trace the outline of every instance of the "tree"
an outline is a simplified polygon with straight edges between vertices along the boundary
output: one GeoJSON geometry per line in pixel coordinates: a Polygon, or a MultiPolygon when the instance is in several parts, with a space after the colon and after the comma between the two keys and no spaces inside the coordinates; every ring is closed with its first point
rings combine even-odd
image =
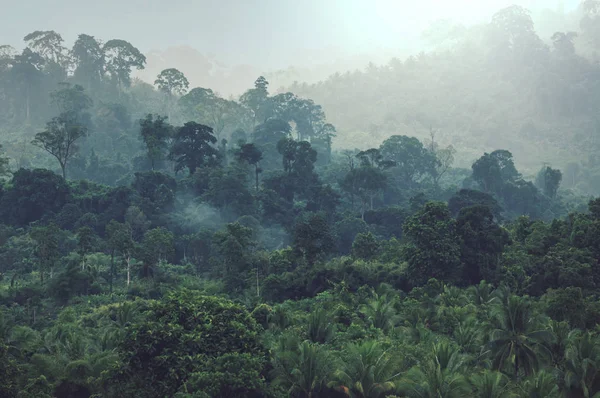
{"type": "Polygon", "coordinates": [[[183,73],[174,68],[172,68],[161,71],[154,83],[158,88],[162,92],[167,96],[167,116],[171,118],[171,112],[173,97],[178,95],[180,96],[184,94],[189,87],[189,82],[183,73]]]}
{"type": "Polygon", "coordinates": [[[154,170],[157,164],[157,162],[164,159],[168,147],[167,140],[171,135],[172,126],[166,122],[167,117],[149,114],[144,119],[139,120],[140,128],[140,134],[146,146],[148,159],[150,160],[152,170],[154,170]]]}
{"type": "Polygon", "coordinates": [[[489,208],[496,220],[501,221],[501,214],[503,210],[493,196],[477,190],[466,189],[462,189],[452,196],[448,202],[449,209],[451,212],[452,216],[456,217],[463,208],[474,206],[485,206],[489,208]]]}
{"type": "Polygon", "coordinates": [[[239,161],[245,161],[249,164],[255,166],[255,186],[257,193],[259,189],[259,175],[262,171],[258,163],[262,160],[262,151],[256,147],[257,146],[252,143],[241,145],[237,154],[239,161]]]}
{"type": "Polygon", "coordinates": [[[146,58],[139,50],[130,43],[124,40],[114,39],[105,43],[102,48],[104,55],[106,70],[121,91],[123,87],[129,87],[131,84],[131,69],[134,67],[139,70],[144,69],[146,58]]]}
{"type": "Polygon", "coordinates": [[[66,181],[62,178],[49,170],[41,169],[20,169],[13,174],[11,185],[0,197],[0,214],[5,222],[15,225],[21,226],[25,226],[34,221],[39,220],[46,215],[59,213],[63,207],[70,199],[70,190],[66,181]]]}
{"type": "Polygon", "coordinates": [[[293,235],[293,245],[296,252],[303,257],[308,265],[312,266],[318,258],[331,252],[335,247],[335,242],[325,218],[317,214],[311,214],[303,221],[298,222],[294,228],[293,235]]]}
{"type": "Polygon", "coordinates": [[[239,104],[220,97],[210,89],[200,88],[193,88],[190,92],[179,99],[179,104],[183,109],[186,116],[191,119],[207,125],[213,128],[215,134],[218,138],[228,125],[238,123],[243,123],[244,115],[238,112],[239,104]]]}
{"type": "Polygon", "coordinates": [[[84,34],[80,34],[74,44],[71,53],[75,64],[74,77],[75,80],[85,85],[88,91],[96,88],[103,78],[105,65],[105,55],[101,43],[92,36],[84,34]]]}
{"type": "Polygon", "coordinates": [[[395,386],[395,382],[399,375],[396,371],[396,362],[391,354],[388,350],[384,350],[378,342],[373,340],[368,340],[358,344],[352,343],[347,346],[344,351],[342,365],[340,369],[335,372],[335,378],[339,381],[335,384],[343,385],[342,389],[351,391],[352,397],[363,398],[377,398],[388,392],[393,390],[395,386]]]}
{"type": "Polygon", "coordinates": [[[361,233],[357,234],[355,239],[352,245],[352,253],[355,257],[360,258],[366,260],[371,260],[379,254],[380,244],[376,237],[370,232],[365,233],[361,233]]]}
{"type": "Polygon", "coordinates": [[[286,342],[282,341],[275,353],[273,361],[274,372],[276,376],[275,382],[285,388],[290,396],[295,396],[303,398],[309,398],[319,396],[326,388],[327,383],[332,375],[335,368],[334,358],[323,346],[306,341],[299,343],[295,342],[286,342]]]}
{"type": "Polygon", "coordinates": [[[112,294],[113,283],[115,272],[115,265],[114,260],[116,254],[119,253],[124,259],[126,263],[127,282],[127,286],[130,286],[131,276],[131,257],[134,248],[133,233],[132,229],[129,223],[120,223],[112,219],[106,226],[106,233],[111,254],[110,285],[110,290],[112,294]]]}
{"type": "Polygon", "coordinates": [[[472,165],[473,175],[473,179],[480,184],[484,192],[498,194],[501,190],[505,183],[514,182],[521,178],[514,165],[512,154],[508,151],[504,150],[496,150],[490,154],[486,153],[472,165]]]}
{"type": "Polygon", "coordinates": [[[174,68],[164,69],[166,70],[161,71],[154,83],[160,90],[169,96],[178,95],[182,95],[186,92],[189,87],[189,82],[183,73],[178,70],[174,68]]]}
{"type": "Polygon", "coordinates": [[[395,166],[392,170],[399,175],[397,178],[400,184],[410,187],[421,177],[428,174],[433,175],[438,164],[438,161],[433,153],[427,150],[417,138],[404,136],[394,135],[383,142],[380,148],[381,154],[385,160],[394,162],[395,166]]]}
{"type": "Polygon", "coordinates": [[[597,335],[589,331],[575,330],[569,334],[568,341],[568,345],[565,354],[566,363],[565,382],[567,390],[572,396],[595,397],[600,391],[600,346],[597,335]]]}
{"type": "Polygon", "coordinates": [[[27,43],[28,47],[35,51],[47,60],[63,67],[67,67],[68,57],[66,54],[66,49],[62,44],[64,40],[61,35],[54,31],[34,31],[24,37],[24,41],[27,43]]]}
{"type": "Polygon", "coordinates": [[[388,185],[386,174],[378,168],[367,166],[351,169],[346,175],[340,184],[343,190],[350,194],[352,203],[354,201],[354,197],[357,196],[361,199],[361,216],[364,220],[365,213],[367,209],[374,210],[374,198],[381,194],[388,185]]]}
{"type": "Polygon", "coordinates": [[[78,253],[82,259],[82,271],[85,271],[86,261],[87,255],[91,253],[94,243],[95,234],[92,228],[85,226],[77,229],[77,245],[78,253]]]}
{"type": "Polygon", "coordinates": [[[424,285],[431,277],[449,283],[457,283],[462,272],[460,258],[460,246],[458,237],[456,233],[456,222],[451,218],[447,205],[440,202],[428,202],[421,210],[405,221],[403,228],[404,233],[410,243],[403,250],[408,263],[408,275],[413,285],[424,285]]]}
{"type": "Polygon", "coordinates": [[[38,262],[41,282],[44,283],[44,277],[47,271],[52,276],[54,267],[60,256],[58,235],[60,231],[54,223],[46,227],[36,227],[31,230],[30,236],[36,243],[34,250],[38,262]]]}
{"type": "Polygon", "coordinates": [[[504,248],[510,241],[507,231],[499,226],[494,221],[494,216],[488,206],[478,205],[464,208],[459,212],[456,222],[457,233],[461,241],[461,258],[463,265],[463,280],[470,284],[477,284],[483,279],[489,282],[493,282],[497,280],[498,263],[504,248]]]}
{"type": "Polygon", "coordinates": [[[11,77],[18,85],[18,90],[22,96],[25,113],[24,121],[29,124],[31,120],[31,111],[32,99],[41,93],[35,91],[40,89],[43,79],[43,66],[45,62],[44,58],[30,49],[26,47],[21,54],[14,57],[11,63],[11,67],[10,71],[11,77]]]}
{"type": "Polygon", "coordinates": [[[143,273],[144,277],[148,277],[153,276],[156,266],[162,261],[166,261],[170,258],[174,251],[174,237],[173,233],[161,227],[149,230],[145,233],[140,248],[140,256],[143,262],[143,273]]]}
{"type": "Polygon", "coordinates": [[[68,83],[59,84],[61,88],[50,93],[51,101],[57,108],[60,113],[70,113],[76,116],[80,121],[82,123],[86,122],[90,115],[85,113],[86,110],[92,107],[93,103],[92,99],[86,94],[84,88],[79,85],[72,85],[68,83]]]}
{"type": "Polygon", "coordinates": [[[576,53],[574,41],[577,37],[579,35],[575,32],[569,31],[571,32],[557,32],[553,34],[551,38],[555,51],[559,53],[561,57],[568,58],[572,57],[576,53]]]}
{"type": "Polygon", "coordinates": [[[467,380],[462,373],[464,366],[464,362],[458,350],[447,343],[438,343],[433,346],[432,353],[417,366],[412,367],[406,374],[399,383],[400,391],[405,392],[406,396],[411,397],[434,397],[457,398],[469,396],[470,391],[467,380]]]}
{"type": "Polygon", "coordinates": [[[66,168],[69,161],[77,151],[78,147],[76,143],[79,139],[86,136],[88,131],[87,127],[81,125],[78,116],[73,112],[65,112],[48,122],[45,131],[37,134],[32,142],[32,144],[41,148],[53,156],[57,159],[61,168],[63,178],[66,179],[66,168]]]}
{"type": "Polygon", "coordinates": [[[240,97],[240,103],[252,112],[252,117],[253,123],[252,127],[256,127],[258,124],[265,123],[271,114],[271,110],[272,106],[268,96],[268,82],[262,75],[254,82],[254,88],[247,91],[240,97]]]}
{"type": "Polygon", "coordinates": [[[10,172],[9,161],[8,157],[4,154],[2,145],[0,143],[0,178],[3,177],[10,175],[10,172]]]}
{"type": "Polygon", "coordinates": [[[213,130],[210,127],[193,122],[187,122],[184,126],[177,128],[174,137],[173,143],[170,150],[169,158],[175,161],[175,171],[178,172],[184,168],[188,169],[191,175],[200,167],[217,165],[220,158],[220,154],[217,148],[214,147],[217,141],[216,137],[212,134],[213,130]]]}
{"type": "Polygon", "coordinates": [[[222,298],[201,295],[194,291],[182,290],[167,294],[162,300],[151,303],[141,319],[126,329],[125,336],[118,348],[123,364],[111,380],[112,386],[119,391],[118,396],[134,397],[176,396],[176,392],[210,392],[213,397],[246,397],[261,391],[262,383],[254,378],[262,373],[264,365],[264,353],[259,340],[259,326],[244,307],[222,298]]]}
{"type": "Polygon", "coordinates": [[[513,375],[516,380],[522,370],[526,375],[533,375],[540,365],[540,355],[544,353],[537,350],[547,351],[544,344],[551,340],[551,333],[537,324],[536,319],[533,315],[530,303],[524,298],[510,295],[494,307],[495,328],[491,335],[490,345],[493,357],[493,367],[498,370],[502,370],[507,366],[513,366],[513,375]]]}
{"type": "Polygon", "coordinates": [[[541,169],[536,178],[536,186],[547,196],[552,199],[555,198],[562,179],[562,172],[557,169],[553,169],[550,167],[546,166],[541,169]]]}
{"type": "Polygon", "coordinates": [[[510,393],[510,386],[508,378],[500,372],[495,372],[487,370],[480,374],[476,374],[471,376],[469,381],[473,388],[473,397],[482,398],[509,398],[513,396],[510,393]]]}
{"type": "Polygon", "coordinates": [[[222,275],[228,288],[233,290],[243,288],[248,278],[252,259],[251,255],[257,244],[253,237],[253,231],[249,228],[245,227],[238,223],[230,223],[222,230],[214,234],[213,241],[220,258],[215,258],[215,267],[218,271],[218,274],[222,275]]]}
{"type": "Polygon", "coordinates": [[[282,156],[283,170],[287,174],[293,188],[293,194],[297,193],[306,197],[310,190],[319,185],[318,177],[314,171],[314,167],[317,157],[317,153],[308,142],[304,141],[299,142],[289,138],[284,138],[277,145],[277,150],[282,156]]]}

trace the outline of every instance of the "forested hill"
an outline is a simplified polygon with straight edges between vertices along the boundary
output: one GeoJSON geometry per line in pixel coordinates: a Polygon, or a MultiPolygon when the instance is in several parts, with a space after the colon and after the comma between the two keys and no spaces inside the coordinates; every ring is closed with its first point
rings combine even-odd
{"type": "Polygon", "coordinates": [[[466,166],[482,152],[500,148],[509,149],[515,156],[518,165],[528,171],[536,170],[545,162],[577,174],[576,169],[584,168],[595,175],[580,182],[598,192],[598,153],[600,125],[597,108],[599,100],[600,72],[596,54],[600,47],[600,20],[597,1],[585,1],[577,12],[571,15],[555,15],[557,29],[572,27],[574,31],[558,31],[549,37],[539,37],[529,13],[517,5],[498,11],[489,23],[468,28],[446,22],[431,29],[429,36],[439,49],[404,59],[394,59],[384,66],[371,65],[366,70],[334,75],[322,82],[310,85],[299,83],[290,87],[293,92],[313,99],[321,104],[343,139],[336,143],[346,147],[363,146],[372,139],[381,141],[393,134],[413,135],[422,138],[427,137],[431,128],[438,131],[438,140],[443,144],[452,144],[459,152],[460,165],[466,166]]]}
{"type": "MultiPolygon", "coordinates": [[[[497,14],[492,24],[468,35],[488,42],[483,53],[476,39],[462,40],[456,49],[407,61],[394,67],[343,77],[300,90],[332,90],[323,102],[344,101],[348,109],[337,115],[338,130],[318,102],[292,92],[275,93],[263,76],[238,98],[224,98],[208,88],[191,87],[185,75],[174,67],[162,70],[151,84],[132,79],[132,70],[145,68],[146,58],[133,44],[121,39],[102,40],[82,33],[69,50],[55,30],[27,33],[23,51],[0,46],[0,398],[233,398],[442,398],[582,398],[600,397],[600,198],[590,197],[599,186],[592,152],[596,66],[575,52],[571,34],[556,35],[552,51],[535,36],[524,9],[510,8],[497,14]],[[429,134],[425,140],[389,129],[378,140],[364,135],[354,144],[345,130],[368,112],[380,118],[383,98],[405,98],[406,115],[396,121],[429,134]],[[562,171],[555,165],[539,165],[525,174],[507,147],[518,149],[521,158],[536,164],[544,158],[529,148],[542,136],[550,146],[563,142],[577,161],[562,171]],[[469,135],[445,136],[441,126],[470,126],[469,135]],[[357,107],[353,96],[360,91],[369,97],[357,107]],[[528,128],[514,128],[512,120],[529,120],[528,128]],[[559,128],[566,125],[579,127],[572,137],[559,128]],[[443,88],[448,98],[438,98],[432,83],[443,88]],[[440,100],[436,109],[427,103],[440,100]]],[[[595,8],[591,8],[584,34],[596,25],[595,8]]]]}

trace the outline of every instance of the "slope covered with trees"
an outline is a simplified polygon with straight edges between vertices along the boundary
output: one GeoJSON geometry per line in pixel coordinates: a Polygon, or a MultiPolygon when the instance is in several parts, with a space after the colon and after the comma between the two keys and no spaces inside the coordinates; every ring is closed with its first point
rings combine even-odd
{"type": "Polygon", "coordinates": [[[335,150],[339,134],[316,102],[289,92],[273,94],[263,76],[239,98],[224,99],[208,88],[191,88],[183,73],[170,67],[158,74],[154,86],[131,79],[131,69],[144,67],[144,56],[125,40],[100,41],[82,34],[71,51],[64,48],[59,33],[37,31],[25,37],[28,45],[21,54],[4,52],[0,80],[2,144],[0,167],[0,397],[498,397],[593,397],[600,394],[600,263],[600,201],[563,186],[570,174],[545,164],[532,179],[521,174],[511,151],[501,147],[479,152],[467,168],[455,168],[462,141],[442,146],[434,130],[426,140],[396,133],[360,150],[335,150]]]}
{"type": "MultiPolygon", "coordinates": [[[[365,142],[380,142],[393,134],[404,134],[424,139],[429,136],[431,129],[438,131],[440,142],[454,145],[459,152],[459,164],[465,168],[483,152],[504,148],[512,151],[527,174],[532,175],[545,163],[562,168],[568,176],[563,183],[569,187],[576,187],[585,193],[600,194],[598,178],[598,124],[596,108],[600,78],[597,53],[599,49],[600,3],[594,0],[587,0],[572,14],[549,14],[544,18],[561,30],[539,36],[528,10],[514,6],[498,11],[488,23],[467,27],[442,20],[424,33],[434,50],[404,59],[393,59],[386,65],[371,64],[365,70],[333,75],[320,83],[309,85],[300,82],[290,87],[293,92],[313,99],[322,105],[344,139],[337,143],[346,147],[366,149],[365,142]]],[[[543,32],[550,28],[543,25],[543,32]]]]}

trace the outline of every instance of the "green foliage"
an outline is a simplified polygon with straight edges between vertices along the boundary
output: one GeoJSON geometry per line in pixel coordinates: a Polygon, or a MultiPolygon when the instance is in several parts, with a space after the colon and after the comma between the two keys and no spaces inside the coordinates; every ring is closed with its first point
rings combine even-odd
{"type": "Polygon", "coordinates": [[[370,232],[364,234],[361,233],[357,235],[353,243],[352,248],[352,252],[355,257],[366,260],[370,260],[376,257],[379,253],[380,245],[378,241],[374,235],[370,232]]]}
{"type": "Polygon", "coordinates": [[[173,395],[189,383],[192,390],[217,392],[218,396],[227,396],[228,391],[245,391],[249,393],[261,385],[255,377],[262,372],[263,363],[261,359],[264,355],[258,340],[259,327],[247,311],[240,306],[228,301],[183,290],[170,294],[162,300],[150,304],[144,320],[128,327],[119,351],[124,364],[117,372],[117,379],[111,380],[125,396],[140,396],[173,395]],[[225,376],[232,373],[241,363],[249,373],[240,373],[230,380],[225,376]]]}
{"type": "Polygon", "coordinates": [[[177,172],[187,167],[191,175],[195,172],[197,168],[205,166],[213,166],[218,163],[219,156],[219,152],[214,146],[217,140],[212,133],[212,128],[193,122],[187,122],[184,126],[177,129],[175,133],[174,139],[169,156],[176,162],[175,171],[177,172]]]}
{"type": "Polygon", "coordinates": [[[146,56],[125,40],[103,41],[82,33],[69,50],[57,31],[36,31],[27,35],[22,53],[0,45],[0,123],[3,149],[0,168],[0,395],[22,397],[394,397],[592,397],[600,393],[598,330],[600,319],[600,199],[590,200],[581,193],[598,193],[600,161],[593,154],[598,149],[593,137],[597,122],[592,106],[597,78],[597,67],[584,57],[600,44],[592,38],[600,28],[597,1],[583,3],[580,40],[571,32],[555,32],[550,48],[537,36],[528,11],[516,5],[497,12],[490,23],[469,29],[438,25],[426,32],[427,41],[452,36],[448,49],[323,80],[316,85],[295,85],[294,92],[320,94],[324,106],[285,90],[271,96],[264,76],[238,98],[225,99],[209,88],[193,87],[178,69],[163,69],[153,86],[131,76],[133,68],[144,69],[146,56]],[[337,152],[358,130],[383,143],[375,148],[359,135],[358,149],[337,152]],[[29,145],[30,140],[57,158],[64,177],[51,173],[52,161],[29,145]],[[541,167],[541,155],[562,168],[541,167]],[[339,133],[326,117],[324,108],[340,125],[339,133]],[[489,98],[514,98],[502,107],[489,98]],[[444,130],[444,147],[436,141],[436,130],[444,130]],[[339,98],[359,98],[357,107],[339,98]],[[408,130],[416,137],[391,135],[408,130]]]}
{"type": "Polygon", "coordinates": [[[422,285],[430,278],[434,278],[451,283],[457,281],[461,273],[460,252],[456,230],[456,222],[450,216],[447,205],[441,203],[429,202],[421,210],[407,220],[404,225],[404,231],[410,243],[404,250],[408,265],[408,275],[413,285],[422,285]]]}

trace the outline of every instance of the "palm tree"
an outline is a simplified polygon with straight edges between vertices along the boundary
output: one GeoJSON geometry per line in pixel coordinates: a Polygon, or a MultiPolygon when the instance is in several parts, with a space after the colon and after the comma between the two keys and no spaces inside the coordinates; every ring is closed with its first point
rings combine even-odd
{"type": "Polygon", "coordinates": [[[374,298],[368,301],[368,303],[361,306],[360,311],[361,313],[365,314],[375,328],[381,329],[385,331],[394,325],[394,319],[396,315],[396,311],[394,307],[396,301],[392,299],[390,301],[386,295],[379,296],[377,293],[374,293],[374,298]]]}
{"type": "Polygon", "coordinates": [[[492,285],[482,280],[478,285],[470,286],[467,290],[469,301],[473,304],[479,306],[486,306],[494,302],[496,298],[493,293],[493,289],[492,285]]]}
{"type": "Polygon", "coordinates": [[[307,333],[310,340],[315,343],[323,343],[327,342],[330,338],[332,334],[333,330],[333,326],[330,315],[323,309],[321,308],[310,313],[308,320],[308,328],[307,333]]]}
{"type": "Polygon", "coordinates": [[[565,356],[568,343],[572,333],[568,322],[551,320],[549,323],[549,329],[554,337],[552,342],[549,347],[552,355],[552,359],[554,367],[560,370],[564,370],[565,366],[565,356]]]}
{"type": "Polygon", "coordinates": [[[580,396],[586,398],[594,397],[600,394],[600,343],[597,335],[589,332],[583,332],[576,330],[569,335],[569,341],[565,356],[565,384],[567,389],[574,393],[574,396],[580,396]]]}
{"type": "Polygon", "coordinates": [[[317,397],[319,393],[323,391],[331,377],[335,367],[335,361],[329,352],[320,345],[305,341],[293,347],[289,347],[290,341],[283,338],[279,345],[279,350],[275,353],[273,361],[274,373],[276,377],[276,383],[287,389],[290,397],[307,398],[317,397]]]}
{"type": "Polygon", "coordinates": [[[475,352],[481,345],[481,326],[473,316],[459,323],[457,327],[454,329],[453,334],[454,339],[461,348],[467,352],[475,352]]]}
{"type": "Polygon", "coordinates": [[[512,295],[494,307],[493,313],[496,323],[496,328],[491,335],[490,345],[493,356],[493,369],[501,370],[508,364],[512,364],[515,380],[521,370],[527,375],[531,375],[539,368],[540,354],[548,351],[544,344],[552,340],[551,332],[537,326],[538,322],[534,319],[529,303],[523,298],[512,295]]]}
{"type": "Polygon", "coordinates": [[[439,343],[434,345],[432,356],[424,361],[418,366],[411,368],[399,384],[399,392],[405,396],[412,398],[461,398],[469,395],[470,389],[467,380],[461,373],[463,369],[463,361],[461,356],[456,348],[451,346],[447,343],[439,343]]]}
{"type": "Polygon", "coordinates": [[[555,376],[545,371],[540,371],[527,379],[518,386],[519,390],[516,397],[523,398],[556,398],[560,397],[557,381],[555,376]]]}
{"type": "Polygon", "coordinates": [[[360,344],[351,344],[347,347],[343,356],[343,361],[342,368],[336,372],[336,385],[342,384],[342,390],[346,392],[351,398],[378,398],[383,394],[392,390],[395,386],[395,380],[400,375],[396,371],[396,361],[394,361],[388,351],[383,349],[377,341],[372,340],[368,340],[360,344]]]}
{"type": "Polygon", "coordinates": [[[511,396],[509,389],[509,381],[507,377],[501,373],[487,370],[482,373],[473,375],[470,380],[473,390],[471,396],[477,398],[507,398],[511,396]]]}

